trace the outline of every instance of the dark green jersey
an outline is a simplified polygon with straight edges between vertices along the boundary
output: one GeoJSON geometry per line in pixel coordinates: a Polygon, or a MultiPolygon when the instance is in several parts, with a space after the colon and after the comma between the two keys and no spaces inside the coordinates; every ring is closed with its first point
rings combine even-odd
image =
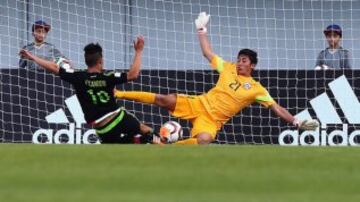
{"type": "Polygon", "coordinates": [[[72,69],[66,69],[60,68],[59,73],[60,78],[65,81],[71,83],[75,90],[85,116],[85,120],[90,124],[94,123],[98,119],[109,113],[115,111],[120,107],[116,104],[116,100],[113,94],[113,92],[115,85],[125,83],[127,82],[127,74],[114,71],[110,71],[101,73],[89,73],[85,70],[81,71],[77,71],[72,69]]]}

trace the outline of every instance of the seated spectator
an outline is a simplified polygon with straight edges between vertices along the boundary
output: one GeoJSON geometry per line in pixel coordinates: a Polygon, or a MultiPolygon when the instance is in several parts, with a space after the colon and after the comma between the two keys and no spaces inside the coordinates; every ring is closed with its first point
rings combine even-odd
{"type": "Polygon", "coordinates": [[[340,44],[342,37],[342,31],[340,26],[335,24],[332,24],[327,27],[324,31],[325,36],[327,41],[329,45],[326,49],[321,51],[318,56],[317,58],[315,70],[327,69],[351,69],[350,58],[350,52],[347,50],[342,48],[340,44]]]}
{"type": "MultiPolygon", "coordinates": [[[[37,20],[32,26],[32,34],[34,38],[34,42],[31,43],[23,47],[23,48],[40,57],[47,60],[53,60],[58,57],[64,57],[58,49],[52,44],[46,42],[45,40],[47,35],[50,30],[51,26],[44,21],[40,20],[37,20]]],[[[19,63],[19,67],[24,68],[28,68],[33,69],[38,68],[38,65],[32,61],[27,60],[23,58],[20,58],[19,63]]]]}

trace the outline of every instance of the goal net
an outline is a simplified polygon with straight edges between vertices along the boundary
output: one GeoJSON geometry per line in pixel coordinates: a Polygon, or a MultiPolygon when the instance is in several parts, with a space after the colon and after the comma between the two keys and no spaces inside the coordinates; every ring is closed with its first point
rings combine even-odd
{"type": "MultiPolygon", "coordinates": [[[[340,87],[350,87],[350,91],[358,95],[356,66],[360,61],[358,56],[360,53],[358,35],[360,28],[360,1],[345,0],[341,1],[330,0],[194,0],[85,0],[6,0],[0,6],[0,139],[4,142],[31,142],[36,141],[85,143],[94,141],[92,131],[86,125],[73,90],[69,85],[58,78],[36,67],[19,67],[19,50],[24,46],[34,41],[32,26],[35,21],[42,20],[52,26],[46,37],[46,42],[53,44],[63,55],[71,60],[74,68],[86,68],[83,57],[83,47],[90,42],[99,42],[104,48],[105,69],[128,69],[131,64],[133,55],[132,40],[139,34],[143,35],[146,41],[141,76],[135,81],[119,87],[124,90],[150,91],[156,93],[179,93],[198,95],[208,91],[216,84],[218,74],[212,70],[201,52],[194,24],[199,12],[204,11],[211,15],[208,33],[214,52],[228,61],[236,61],[237,52],[242,48],[255,49],[260,57],[253,77],[266,87],[274,99],[292,113],[302,117],[316,118],[327,124],[346,124],[360,124],[350,120],[344,104],[339,101],[338,92],[331,87],[335,80],[345,74],[340,87]],[[341,45],[351,52],[351,63],[353,70],[314,71],[317,55],[328,46],[323,31],[329,24],[337,24],[342,27],[343,33],[341,45]],[[38,137],[33,139],[35,132],[38,137]]],[[[279,144],[279,134],[286,130],[294,130],[291,126],[278,119],[270,110],[255,104],[245,109],[227,123],[219,133],[217,139],[218,143],[279,144]]],[[[158,130],[161,124],[171,119],[179,121],[185,130],[185,136],[189,136],[189,122],[172,118],[167,111],[157,107],[129,101],[118,101],[127,109],[133,112],[142,121],[158,130]]],[[[294,136],[290,135],[281,140],[293,142],[294,136]]],[[[351,107],[359,103],[356,99],[351,107]]]]}

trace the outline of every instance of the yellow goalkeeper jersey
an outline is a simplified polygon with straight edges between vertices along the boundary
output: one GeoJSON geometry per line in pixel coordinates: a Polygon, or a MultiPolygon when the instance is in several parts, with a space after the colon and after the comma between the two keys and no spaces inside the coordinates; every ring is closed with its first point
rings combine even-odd
{"type": "Polygon", "coordinates": [[[247,77],[237,74],[236,65],[232,63],[224,61],[223,59],[218,56],[212,57],[211,66],[214,68],[220,73],[216,86],[212,88],[209,92],[204,94],[200,96],[200,100],[214,120],[219,121],[223,124],[231,118],[238,113],[244,108],[250,105],[255,102],[259,103],[266,107],[268,107],[275,103],[275,102],[268,92],[260,83],[256,81],[251,77],[247,77]]]}

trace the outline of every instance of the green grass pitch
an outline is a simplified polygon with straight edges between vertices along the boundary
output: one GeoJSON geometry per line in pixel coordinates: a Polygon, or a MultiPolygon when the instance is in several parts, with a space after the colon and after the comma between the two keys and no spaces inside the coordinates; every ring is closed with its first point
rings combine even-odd
{"type": "Polygon", "coordinates": [[[360,148],[325,148],[262,146],[236,146],[222,145],[200,146],[190,146],[122,145],[44,145],[22,144],[0,144],[0,201],[7,202],[19,201],[54,202],[74,201],[79,202],[106,201],[145,201],[158,202],[179,201],[228,202],[232,201],[261,202],[271,201],[278,202],[295,202],[314,201],[318,202],[347,201],[360,201],[360,148]]]}

